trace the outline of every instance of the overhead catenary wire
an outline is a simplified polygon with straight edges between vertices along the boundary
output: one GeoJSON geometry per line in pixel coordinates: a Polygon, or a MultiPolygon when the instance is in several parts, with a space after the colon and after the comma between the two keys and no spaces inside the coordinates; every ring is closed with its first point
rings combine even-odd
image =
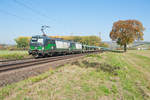
{"type": "Polygon", "coordinates": [[[8,15],[13,16],[21,20],[24,20],[24,18],[15,14],[8,12],[4,10],[0,9],[0,13],[2,13],[8,15]]]}
{"type": "Polygon", "coordinates": [[[5,10],[6,9],[0,9],[0,13],[4,13],[3,14],[15,17],[20,20],[22,21],[26,21],[31,22],[35,24],[37,24],[41,26],[44,24],[44,25],[47,24],[46,25],[50,23],[51,28],[52,27],[55,25],[52,25],[52,21],[57,21],[55,19],[51,20],[53,18],[51,18],[45,14],[41,12],[41,11],[34,8],[33,8],[31,4],[26,2],[23,2],[24,0],[19,1],[21,0],[13,0],[13,3],[17,3],[16,4],[25,8],[29,11],[35,14],[37,14],[37,15],[42,17],[45,18],[46,23],[44,21],[44,23],[41,21],[35,19],[29,18],[31,17],[26,17],[19,15],[18,14],[18,13],[13,12],[5,10]]]}
{"type": "Polygon", "coordinates": [[[32,20],[31,19],[20,16],[17,15],[11,12],[9,12],[5,10],[0,9],[0,13],[11,16],[15,17],[20,20],[25,21],[30,21],[31,23],[31,21],[36,24],[40,24],[40,25],[42,24],[36,21],[32,20]]]}
{"type": "Polygon", "coordinates": [[[22,6],[27,9],[40,16],[44,17],[48,19],[50,19],[49,16],[48,16],[40,11],[31,7],[28,5],[24,3],[19,1],[20,0],[13,0],[15,3],[21,6],[22,6]]]}
{"type": "Polygon", "coordinates": [[[37,15],[42,17],[45,18],[46,22],[45,24],[49,24],[50,22],[50,26],[53,27],[55,26],[51,24],[53,23],[52,22],[57,20],[55,19],[53,19],[48,16],[40,11],[34,8],[30,5],[28,4],[30,3],[25,3],[21,1],[23,0],[19,1],[21,0],[13,0],[14,2],[15,3],[27,9],[35,14],[37,14],[37,15]]]}

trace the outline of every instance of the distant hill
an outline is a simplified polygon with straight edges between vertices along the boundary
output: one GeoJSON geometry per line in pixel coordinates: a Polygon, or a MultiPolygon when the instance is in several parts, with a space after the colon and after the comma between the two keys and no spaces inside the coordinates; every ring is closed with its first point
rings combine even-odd
{"type": "MultiPolygon", "coordinates": [[[[150,47],[150,42],[146,41],[137,41],[133,42],[133,43],[128,45],[128,48],[133,48],[137,49],[140,48],[149,49],[150,47]]],[[[118,44],[114,41],[102,41],[103,43],[107,43],[109,46],[109,48],[114,49],[120,48],[120,45],[116,45],[118,44]]]]}

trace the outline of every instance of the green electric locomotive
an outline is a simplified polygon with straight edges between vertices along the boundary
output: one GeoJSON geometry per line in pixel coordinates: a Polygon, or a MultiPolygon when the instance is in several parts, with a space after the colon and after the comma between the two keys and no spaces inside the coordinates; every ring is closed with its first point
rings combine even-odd
{"type": "Polygon", "coordinates": [[[64,40],[55,38],[51,38],[47,36],[41,35],[35,35],[37,36],[32,36],[31,40],[30,41],[30,45],[29,54],[37,58],[38,57],[42,57],[55,55],[62,54],[80,53],[82,53],[82,44],[80,43],[75,42],[71,41],[64,40]]]}
{"type": "Polygon", "coordinates": [[[100,47],[86,45],[76,42],[64,40],[56,38],[51,38],[45,35],[35,35],[37,36],[32,36],[31,40],[30,41],[30,45],[29,54],[35,57],[35,58],[42,57],[50,56],[54,55],[58,55],[62,54],[64,55],[68,54],[81,53],[91,52],[100,50],[100,47]]]}

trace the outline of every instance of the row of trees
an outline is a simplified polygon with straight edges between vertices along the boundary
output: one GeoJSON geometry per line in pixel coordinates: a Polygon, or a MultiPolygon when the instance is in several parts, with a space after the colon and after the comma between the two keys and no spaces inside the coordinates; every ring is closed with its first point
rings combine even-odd
{"type": "MultiPolygon", "coordinates": [[[[127,45],[135,41],[136,40],[143,40],[143,32],[145,29],[140,21],[136,20],[120,20],[116,22],[113,25],[112,29],[110,33],[110,37],[112,40],[117,42],[120,46],[124,46],[124,51],[128,50],[127,49],[127,45]]],[[[61,38],[65,40],[71,40],[77,42],[83,43],[83,44],[99,46],[108,47],[108,45],[104,43],[102,43],[100,38],[97,36],[49,36],[52,38],[61,38]]],[[[29,47],[29,43],[30,37],[17,37],[19,38],[15,39],[18,48],[22,48],[25,49],[29,47]]]]}
{"type": "MultiPolygon", "coordinates": [[[[100,46],[104,47],[108,47],[108,44],[102,43],[100,38],[97,36],[49,36],[52,38],[60,38],[64,40],[69,40],[82,43],[88,45],[100,46]]],[[[31,38],[32,37],[19,37],[15,39],[16,43],[17,43],[17,47],[21,49],[25,49],[24,50],[29,48],[29,42],[31,38]]]]}
{"type": "Polygon", "coordinates": [[[97,36],[49,36],[52,38],[62,38],[64,40],[72,40],[73,41],[82,43],[88,45],[100,46],[104,47],[108,47],[108,44],[104,43],[101,42],[101,38],[100,38],[97,36]]]}

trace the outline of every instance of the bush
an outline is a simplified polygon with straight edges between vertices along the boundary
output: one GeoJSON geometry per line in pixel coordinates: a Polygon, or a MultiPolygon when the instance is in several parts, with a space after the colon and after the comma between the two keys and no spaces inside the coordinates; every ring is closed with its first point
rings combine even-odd
{"type": "Polygon", "coordinates": [[[19,48],[25,50],[29,48],[29,45],[30,37],[19,37],[15,39],[15,40],[17,44],[17,48],[19,48]]]}

